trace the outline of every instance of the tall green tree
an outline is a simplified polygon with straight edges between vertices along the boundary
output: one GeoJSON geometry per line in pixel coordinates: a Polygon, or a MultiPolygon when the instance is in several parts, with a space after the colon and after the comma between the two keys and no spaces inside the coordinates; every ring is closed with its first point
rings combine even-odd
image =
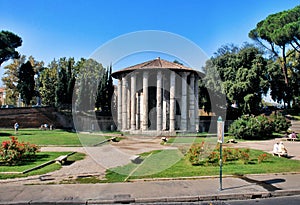
{"type": "Polygon", "coordinates": [[[96,109],[101,111],[102,112],[106,112],[108,108],[107,106],[108,104],[107,99],[108,101],[107,85],[107,71],[106,74],[99,77],[101,78],[98,84],[96,95],[95,103],[95,107],[96,109]]]}
{"type": "MultiPolygon", "coordinates": [[[[76,110],[86,112],[84,111],[93,110],[97,107],[99,102],[96,103],[98,91],[99,84],[100,84],[105,83],[104,78],[105,80],[106,71],[101,64],[96,61],[92,59],[81,59],[77,64],[77,65],[79,71],[78,75],[76,79],[75,90],[75,98],[76,110]]],[[[101,99],[103,100],[102,96],[101,99]]],[[[100,100],[99,97],[98,100],[100,100]]]]}
{"type": "Polygon", "coordinates": [[[15,49],[22,45],[22,40],[20,37],[13,33],[9,31],[3,31],[3,29],[0,33],[0,65],[1,67],[2,63],[10,59],[14,59],[19,58],[19,53],[15,49]]]}
{"type": "Polygon", "coordinates": [[[19,92],[17,87],[18,79],[18,72],[21,65],[25,63],[26,59],[26,56],[22,55],[20,58],[16,59],[14,59],[12,63],[9,64],[4,67],[4,74],[2,80],[4,87],[5,85],[6,91],[6,97],[5,102],[7,104],[11,104],[16,105],[17,100],[19,95],[19,92]]]}
{"type": "Polygon", "coordinates": [[[262,95],[267,93],[268,89],[267,68],[266,70],[267,63],[262,54],[258,49],[251,45],[246,45],[241,48],[235,47],[222,47],[216,54],[216,56],[211,58],[206,64],[205,71],[206,69],[206,76],[204,79],[205,84],[210,89],[215,90],[215,93],[225,93],[226,95],[228,108],[229,110],[233,107],[238,111],[239,115],[244,114],[258,114],[259,112],[262,95]],[[220,79],[216,79],[215,72],[219,73],[220,79]]]}
{"type": "Polygon", "coordinates": [[[56,60],[54,60],[50,62],[49,65],[40,71],[39,79],[40,83],[39,88],[39,92],[42,100],[42,104],[44,105],[55,106],[55,92],[57,81],[58,65],[56,60]]]}
{"type": "Polygon", "coordinates": [[[72,98],[77,72],[75,65],[75,61],[73,57],[68,59],[64,58],[60,58],[58,62],[57,78],[57,82],[55,90],[55,103],[57,107],[66,106],[70,107],[72,103],[72,98]]]}
{"type": "Polygon", "coordinates": [[[114,108],[115,107],[113,97],[114,91],[113,80],[111,75],[112,73],[112,66],[110,65],[106,70],[106,71],[105,75],[99,77],[101,78],[98,84],[97,92],[96,96],[95,105],[96,109],[101,111],[101,114],[106,115],[112,115],[112,108],[114,108]]]}
{"type": "Polygon", "coordinates": [[[113,99],[114,93],[114,88],[112,74],[112,65],[110,65],[110,66],[107,70],[108,74],[107,87],[107,103],[108,113],[110,116],[115,109],[116,111],[116,105],[113,99]]]}
{"type": "Polygon", "coordinates": [[[25,62],[27,63],[21,65],[18,72],[18,78],[19,78],[17,86],[18,90],[21,95],[21,97],[26,106],[30,105],[30,103],[35,93],[34,90],[35,86],[35,82],[34,77],[35,73],[32,66],[30,61],[25,62]]]}
{"type": "MultiPolygon", "coordinates": [[[[16,104],[19,94],[18,87],[17,89],[17,84],[19,80],[19,75],[18,73],[21,66],[25,63],[27,58],[24,54],[17,59],[14,59],[13,62],[5,66],[4,69],[5,70],[4,75],[2,79],[4,85],[6,89],[6,103],[9,104],[16,104]]],[[[45,64],[41,61],[36,61],[31,55],[28,59],[28,60],[31,64],[35,73],[39,73],[39,71],[43,68],[43,64],[45,64]]],[[[38,93],[34,93],[35,97],[38,93]]],[[[37,87],[35,89],[37,92],[37,87]]]]}
{"type": "Polygon", "coordinates": [[[290,81],[290,86],[292,93],[292,106],[300,110],[300,87],[300,53],[296,52],[293,52],[293,54],[288,56],[287,60],[288,62],[288,74],[290,81]]]}
{"type": "Polygon", "coordinates": [[[270,15],[265,19],[261,21],[257,24],[256,28],[250,31],[249,37],[256,41],[257,43],[269,51],[273,56],[278,61],[283,75],[282,74],[285,84],[285,92],[286,90],[285,98],[285,102],[289,102],[293,94],[289,93],[290,89],[288,71],[288,63],[287,58],[295,52],[300,53],[300,6],[296,6],[295,8],[270,15]],[[292,52],[290,50],[291,48],[292,52]]]}

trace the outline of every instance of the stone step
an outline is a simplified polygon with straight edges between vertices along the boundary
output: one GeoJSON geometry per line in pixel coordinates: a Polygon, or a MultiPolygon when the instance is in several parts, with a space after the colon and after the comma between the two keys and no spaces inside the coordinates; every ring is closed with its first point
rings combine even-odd
{"type": "Polygon", "coordinates": [[[300,121],[298,120],[292,120],[291,123],[291,127],[290,128],[291,130],[297,132],[295,133],[300,133],[300,121]]]}

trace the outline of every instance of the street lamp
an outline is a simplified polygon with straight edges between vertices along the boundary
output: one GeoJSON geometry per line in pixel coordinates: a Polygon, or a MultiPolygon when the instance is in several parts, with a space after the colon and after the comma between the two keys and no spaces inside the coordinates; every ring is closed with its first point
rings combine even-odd
{"type": "Polygon", "coordinates": [[[41,104],[41,102],[39,90],[39,73],[36,73],[34,76],[36,87],[36,102],[37,100],[36,105],[40,106],[41,104]]]}

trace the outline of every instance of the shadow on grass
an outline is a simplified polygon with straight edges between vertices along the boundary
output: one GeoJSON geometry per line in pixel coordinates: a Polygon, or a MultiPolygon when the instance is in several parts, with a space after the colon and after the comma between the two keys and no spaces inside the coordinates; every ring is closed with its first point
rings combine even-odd
{"type": "Polygon", "coordinates": [[[3,137],[12,136],[11,133],[6,133],[0,132],[0,137],[3,137]]]}
{"type": "Polygon", "coordinates": [[[19,133],[22,135],[34,135],[31,133],[19,133]]]}
{"type": "Polygon", "coordinates": [[[44,161],[46,162],[50,155],[46,154],[37,154],[35,158],[27,159],[23,160],[19,163],[11,165],[7,164],[0,163],[0,166],[23,166],[30,165],[35,162],[38,161],[44,161]]]}

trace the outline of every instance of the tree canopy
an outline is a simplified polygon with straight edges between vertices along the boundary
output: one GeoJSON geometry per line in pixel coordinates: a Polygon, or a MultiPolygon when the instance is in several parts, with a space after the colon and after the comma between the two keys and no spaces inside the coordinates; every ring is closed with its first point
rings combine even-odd
{"type": "Polygon", "coordinates": [[[251,45],[246,45],[243,47],[239,48],[235,46],[223,46],[216,54],[216,56],[207,61],[206,68],[205,66],[206,76],[204,82],[207,88],[211,89],[216,93],[224,93],[226,94],[228,109],[235,108],[241,114],[258,114],[263,94],[266,94],[268,90],[268,83],[266,75],[266,69],[267,61],[262,57],[262,53],[255,47],[251,45]],[[219,73],[221,79],[216,79],[215,74],[219,73]]]}
{"type": "Polygon", "coordinates": [[[9,31],[1,31],[0,34],[0,67],[2,63],[10,59],[19,58],[19,53],[15,49],[22,45],[22,40],[20,37],[13,33],[9,31]]]}
{"type": "Polygon", "coordinates": [[[288,10],[269,15],[267,18],[259,22],[255,28],[249,32],[249,37],[254,40],[260,45],[269,51],[272,55],[278,62],[280,66],[282,74],[284,80],[286,93],[284,95],[285,101],[288,102],[292,99],[292,93],[288,92],[291,90],[289,82],[291,80],[288,71],[289,73],[288,57],[294,53],[300,53],[300,6],[295,7],[295,8],[288,10]]]}

